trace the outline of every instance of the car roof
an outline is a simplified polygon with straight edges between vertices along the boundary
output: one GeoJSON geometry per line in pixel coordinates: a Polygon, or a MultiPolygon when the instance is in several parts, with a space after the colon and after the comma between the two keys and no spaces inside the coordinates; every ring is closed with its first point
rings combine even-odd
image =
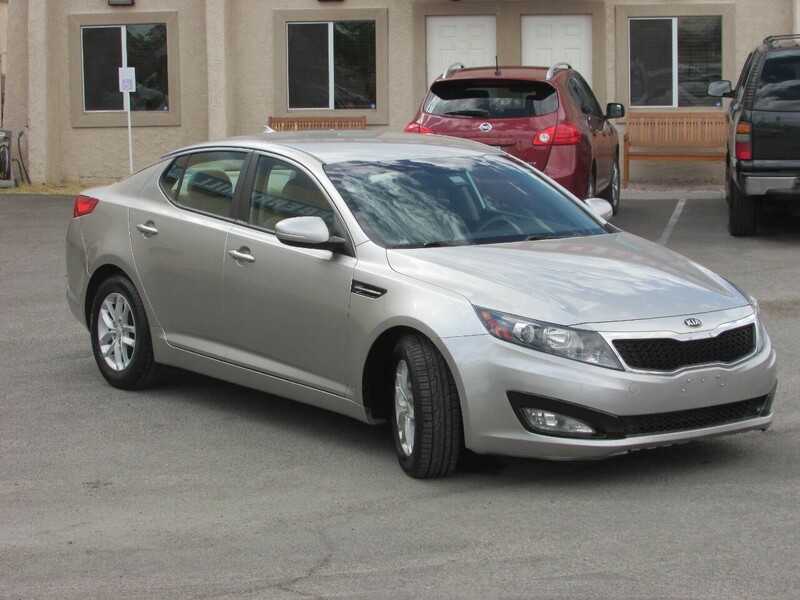
{"type": "MultiPolygon", "coordinates": [[[[444,79],[451,80],[480,78],[483,79],[496,79],[500,80],[515,79],[545,80],[549,67],[537,66],[505,66],[493,67],[475,67],[459,69],[451,71],[446,78],[439,78],[438,82],[444,79]]],[[[557,71],[559,74],[562,70],[557,71]]]]}
{"type": "Polygon", "coordinates": [[[283,148],[289,148],[306,154],[325,164],[356,161],[361,162],[373,162],[410,159],[457,157],[504,153],[498,149],[468,140],[444,136],[409,133],[399,133],[375,131],[329,131],[273,132],[229,138],[224,140],[206,142],[185,147],[165,155],[167,157],[204,148],[243,148],[267,151],[283,148]]]}

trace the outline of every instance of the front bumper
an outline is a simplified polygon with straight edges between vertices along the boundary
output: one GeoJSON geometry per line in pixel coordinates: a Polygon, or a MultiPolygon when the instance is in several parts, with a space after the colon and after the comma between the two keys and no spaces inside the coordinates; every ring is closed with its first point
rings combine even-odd
{"type": "Polygon", "coordinates": [[[441,339],[441,350],[457,368],[454,373],[461,394],[465,441],[467,448],[480,453],[562,460],[603,458],[638,449],[662,446],[755,429],[767,430],[773,419],[771,396],[777,384],[776,355],[766,334],[761,351],[732,366],[717,365],[683,369],[675,373],[659,374],[607,369],[544,354],[495,339],[488,335],[441,339]],[[674,430],[651,433],[619,433],[602,437],[563,437],[532,432],[524,427],[509,397],[553,399],[616,419],[677,413],[681,414],[711,407],[761,399],[762,403],[756,412],[740,419],[705,426],[703,421],[674,430]]]}

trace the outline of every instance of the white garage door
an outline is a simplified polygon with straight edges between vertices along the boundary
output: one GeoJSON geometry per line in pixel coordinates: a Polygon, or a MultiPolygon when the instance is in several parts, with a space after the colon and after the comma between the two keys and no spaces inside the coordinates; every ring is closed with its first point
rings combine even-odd
{"type": "Polygon", "coordinates": [[[428,16],[426,20],[427,46],[427,70],[428,82],[432,81],[451,65],[456,62],[462,63],[467,67],[490,66],[495,64],[496,48],[496,20],[494,16],[428,16]]]}
{"type": "Polygon", "coordinates": [[[548,66],[561,61],[566,62],[579,71],[590,85],[592,84],[592,19],[590,15],[555,15],[551,16],[522,16],[522,61],[524,65],[548,66]]]}

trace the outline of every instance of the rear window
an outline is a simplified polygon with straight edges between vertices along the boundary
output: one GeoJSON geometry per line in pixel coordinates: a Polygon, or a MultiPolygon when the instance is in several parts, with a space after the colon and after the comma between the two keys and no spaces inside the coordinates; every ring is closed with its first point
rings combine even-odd
{"type": "Polygon", "coordinates": [[[519,80],[491,81],[467,80],[440,80],[433,84],[425,103],[424,111],[430,114],[444,116],[490,118],[516,118],[531,117],[555,112],[558,108],[558,96],[554,87],[546,82],[519,80]]]}
{"type": "Polygon", "coordinates": [[[800,54],[770,56],[765,61],[761,71],[754,98],[753,109],[769,111],[800,111],[800,54]]]}

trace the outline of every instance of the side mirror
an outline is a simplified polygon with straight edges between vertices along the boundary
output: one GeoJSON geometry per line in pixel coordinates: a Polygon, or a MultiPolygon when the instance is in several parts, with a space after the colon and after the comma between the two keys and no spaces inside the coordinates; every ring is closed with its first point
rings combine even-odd
{"type": "Polygon", "coordinates": [[[625,114],[625,109],[623,104],[619,103],[608,103],[607,105],[605,119],[615,119],[623,117],[625,114]]]}
{"type": "Polygon", "coordinates": [[[610,203],[604,199],[600,198],[587,198],[584,202],[593,213],[602,219],[607,221],[613,214],[613,209],[610,203]]]}
{"type": "Polygon", "coordinates": [[[733,94],[731,82],[727,80],[721,80],[719,81],[715,81],[708,84],[707,95],[717,97],[732,97],[733,94]]]}
{"type": "Polygon", "coordinates": [[[323,219],[317,216],[291,217],[278,222],[275,227],[275,234],[279,241],[287,245],[299,247],[321,249],[333,251],[344,246],[345,240],[338,237],[331,237],[328,228],[323,219]]]}

